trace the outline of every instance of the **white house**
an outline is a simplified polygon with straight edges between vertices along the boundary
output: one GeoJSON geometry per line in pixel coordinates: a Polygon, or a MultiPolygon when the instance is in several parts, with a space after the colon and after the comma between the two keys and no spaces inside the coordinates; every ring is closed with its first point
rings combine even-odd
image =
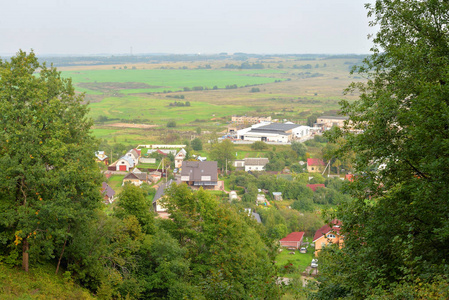
{"type": "Polygon", "coordinates": [[[176,154],[175,159],[175,168],[180,168],[182,165],[182,163],[185,158],[187,153],[186,152],[184,149],[182,149],[176,154]]]}
{"type": "Polygon", "coordinates": [[[233,163],[234,167],[238,170],[245,170],[246,172],[251,171],[264,171],[266,165],[269,161],[269,159],[267,158],[246,158],[242,160],[235,160],[233,163]]]}
{"type": "Polygon", "coordinates": [[[116,171],[128,171],[135,166],[134,160],[131,157],[127,156],[122,156],[116,163],[116,171]]]}
{"type": "Polygon", "coordinates": [[[268,158],[245,158],[244,161],[244,167],[246,172],[251,171],[264,171],[265,169],[265,165],[269,162],[268,158]]]}
{"type": "Polygon", "coordinates": [[[130,149],[125,155],[125,157],[127,157],[133,160],[134,165],[137,165],[140,155],[140,150],[134,149],[130,149]]]}

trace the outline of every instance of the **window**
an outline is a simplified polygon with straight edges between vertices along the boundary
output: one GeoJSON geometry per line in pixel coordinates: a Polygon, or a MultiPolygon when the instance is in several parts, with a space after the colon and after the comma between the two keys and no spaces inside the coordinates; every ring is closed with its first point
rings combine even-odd
{"type": "Polygon", "coordinates": [[[330,238],[335,238],[335,235],[333,234],[328,234],[327,237],[330,238]]]}

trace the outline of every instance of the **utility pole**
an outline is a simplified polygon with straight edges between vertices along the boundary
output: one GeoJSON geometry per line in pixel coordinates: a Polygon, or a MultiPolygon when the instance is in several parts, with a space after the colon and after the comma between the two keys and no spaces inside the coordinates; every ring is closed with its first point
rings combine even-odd
{"type": "Polygon", "coordinates": [[[227,157],[226,159],[226,176],[227,174],[227,157]]]}

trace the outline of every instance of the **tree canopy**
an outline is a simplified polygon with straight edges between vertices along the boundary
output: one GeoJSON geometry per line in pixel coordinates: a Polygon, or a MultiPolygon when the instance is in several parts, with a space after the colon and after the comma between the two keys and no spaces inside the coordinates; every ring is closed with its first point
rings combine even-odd
{"type": "Polygon", "coordinates": [[[66,243],[70,242],[73,232],[77,230],[78,225],[90,219],[94,210],[101,202],[99,191],[100,175],[94,160],[95,141],[90,132],[92,121],[87,118],[87,106],[82,104],[83,96],[76,95],[69,79],[64,79],[56,69],[39,63],[33,52],[27,54],[21,51],[9,61],[0,61],[0,122],[2,126],[0,133],[0,237],[0,256],[11,262],[21,252],[23,259],[23,268],[28,271],[29,259],[36,262],[39,258],[62,257],[66,243]]]}
{"type": "Polygon", "coordinates": [[[368,5],[368,15],[373,18],[371,25],[380,27],[374,39],[373,53],[357,71],[368,78],[367,83],[353,83],[347,91],[360,91],[360,99],[353,103],[342,101],[342,112],[352,120],[347,129],[357,130],[359,135],[348,130],[344,136],[347,142],[341,151],[354,150],[355,156],[356,180],[350,186],[351,193],[357,199],[339,207],[336,215],[343,223],[342,232],[346,238],[343,250],[333,249],[333,255],[322,254],[328,260],[322,270],[320,296],[326,298],[330,290],[335,295],[359,298],[388,295],[394,298],[431,298],[435,289],[448,286],[447,274],[449,249],[449,224],[447,220],[449,213],[449,153],[448,149],[449,139],[449,34],[447,26],[449,22],[449,2],[435,0],[419,1],[379,0],[372,6],[368,5]]]}

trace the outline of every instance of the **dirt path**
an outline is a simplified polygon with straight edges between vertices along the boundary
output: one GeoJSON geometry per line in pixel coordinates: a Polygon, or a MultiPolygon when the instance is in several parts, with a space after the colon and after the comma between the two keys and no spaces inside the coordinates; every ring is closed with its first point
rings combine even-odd
{"type": "Polygon", "coordinates": [[[158,126],[159,125],[154,125],[140,124],[122,123],[114,123],[112,124],[111,124],[106,125],[112,127],[129,128],[153,128],[158,126]]]}

